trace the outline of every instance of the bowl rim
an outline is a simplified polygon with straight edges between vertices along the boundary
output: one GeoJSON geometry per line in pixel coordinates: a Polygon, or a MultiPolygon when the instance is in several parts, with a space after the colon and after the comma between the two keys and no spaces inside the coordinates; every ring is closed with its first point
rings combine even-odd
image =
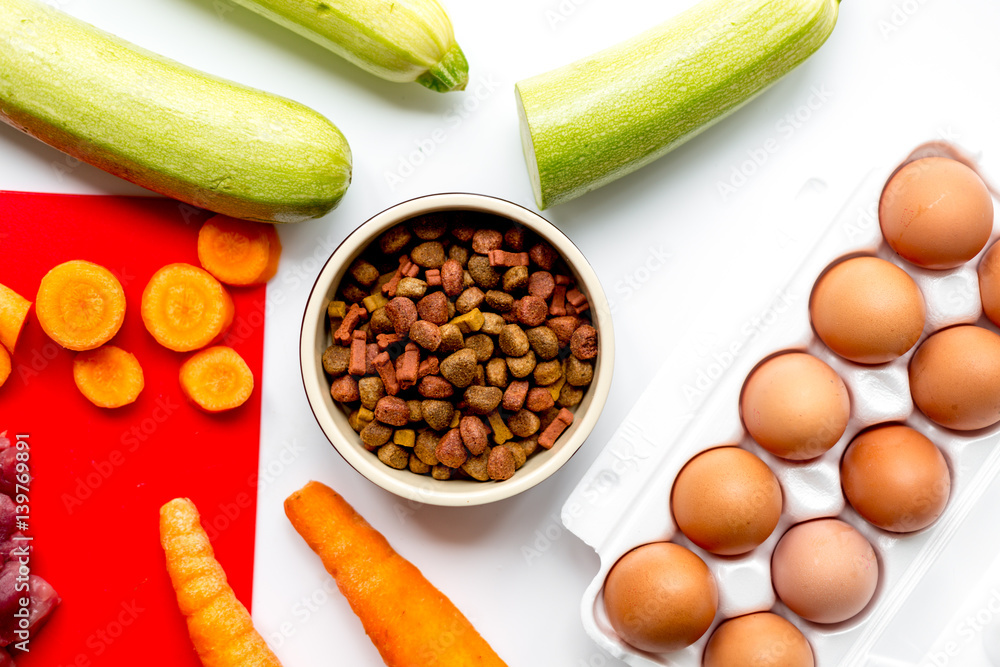
{"type": "Polygon", "coordinates": [[[486,504],[512,497],[537,485],[560,469],[580,448],[589,436],[603,411],[610,390],[614,364],[614,333],[609,303],[597,275],[580,250],[564,232],[537,213],[505,199],[474,193],[450,192],[419,196],[391,206],[372,216],[347,235],[326,260],[311,288],[303,312],[299,340],[300,376],[310,410],[327,440],[349,465],[374,484],[404,499],[439,506],[469,506],[486,504]],[[313,322],[324,322],[328,289],[340,271],[346,272],[347,263],[390,227],[426,213],[461,210],[481,212],[500,216],[527,227],[552,244],[576,275],[587,293],[594,324],[599,332],[599,351],[594,380],[587,392],[590,403],[572,425],[572,433],[545,454],[549,455],[546,461],[530,470],[523,469],[503,483],[456,480],[436,480],[424,475],[390,469],[355,441],[348,441],[343,430],[323,404],[328,393],[307,378],[307,368],[317,369],[321,386],[328,383],[315,353],[319,337],[316,332],[326,328],[313,322]],[[392,474],[403,472],[412,480],[392,474]]]}

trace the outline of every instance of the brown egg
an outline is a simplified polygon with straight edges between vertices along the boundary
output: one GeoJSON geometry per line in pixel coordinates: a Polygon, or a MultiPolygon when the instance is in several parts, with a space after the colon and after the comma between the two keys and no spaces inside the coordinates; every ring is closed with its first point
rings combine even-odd
{"type": "Polygon", "coordinates": [[[951,480],[948,466],[941,452],[926,436],[907,426],[891,424],[876,427],[866,431],[854,439],[846,451],[841,463],[841,481],[846,498],[860,515],[875,526],[893,532],[910,532],[922,529],[933,523],[944,510],[950,494],[951,480]]]}
{"type": "Polygon", "coordinates": [[[923,342],[910,361],[909,370],[910,389],[915,405],[931,420],[945,427],[957,430],[973,430],[988,427],[1000,421],[1000,336],[986,329],[970,325],[962,325],[938,331],[923,342]]]}
{"type": "Polygon", "coordinates": [[[993,225],[993,203],[987,187],[975,171],[960,162],[945,157],[928,157],[908,163],[894,175],[883,190],[879,206],[879,218],[883,236],[895,252],[911,263],[930,269],[950,269],[969,261],[979,253],[988,241],[993,225]]]}
{"type": "Polygon", "coordinates": [[[810,303],[810,315],[817,334],[828,347],[840,356],[860,364],[877,364],[889,362],[906,353],[919,339],[925,323],[925,308],[922,294],[913,279],[902,269],[884,260],[873,257],[856,257],[836,264],[820,277],[814,287],[810,303]]]}
{"type": "Polygon", "coordinates": [[[662,542],[644,545],[627,553],[613,566],[605,581],[604,604],[609,620],[616,633],[627,643],[639,649],[652,652],[665,652],[679,650],[696,642],[710,627],[718,606],[718,592],[716,582],[704,561],[688,549],[672,543],[662,542]]]}
{"type": "Polygon", "coordinates": [[[845,431],[850,415],[850,401],[848,391],[842,380],[831,367],[817,358],[804,353],[788,353],[773,357],[762,364],[752,373],[745,384],[741,398],[741,413],[746,428],[755,441],[772,454],[790,460],[804,460],[817,457],[833,447],[845,431]]]}
{"type": "Polygon", "coordinates": [[[773,554],[771,566],[772,580],[777,595],[788,608],[806,620],[825,624],[841,622],[851,618],[863,610],[875,592],[879,575],[879,566],[872,546],[855,528],[838,519],[822,519],[796,525],[783,535],[773,554]]]}
{"type": "Polygon", "coordinates": [[[771,612],[761,612],[733,618],[719,625],[710,638],[703,659],[703,667],[814,667],[815,663],[811,646],[799,629],[787,620],[771,612]]]}
{"type": "Polygon", "coordinates": [[[672,510],[679,529],[695,544],[712,553],[723,555],[736,555],[745,553],[758,546],[768,538],[778,523],[782,508],[782,492],[777,479],[768,466],[753,453],[734,447],[721,447],[701,453],[688,462],[678,475],[672,491],[672,510]]]}
{"type": "Polygon", "coordinates": [[[1000,326],[1000,243],[995,243],[984,256],[978,268],[978,274],[981,300],[984,313],[991,322],[1000,326]]]}

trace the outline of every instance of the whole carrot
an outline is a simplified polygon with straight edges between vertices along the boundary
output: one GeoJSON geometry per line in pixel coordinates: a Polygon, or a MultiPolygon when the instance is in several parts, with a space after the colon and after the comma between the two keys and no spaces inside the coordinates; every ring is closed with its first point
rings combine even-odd
{"type": "Polygon", "coordinates": [[[280,662],[253,626],[251,616],[236,597],[220,564],[216,561],[210,542],[200,522],[198,511],[192,502],[185,498],[177,498],[163,505],[160,510],[160,528],[161,544],[165,553],[168,572],[177,595],[180,610],[186,618],[190,637],[204,667],[282,667],[280,662]]]}
{"type": "Polygon", "coordinates": [[[338,493],[314,480],[285,500],[285,512],[294,527],[321,559],[328,572],[332,575],[388,667],[507,667],[504,663],[450,600],[427,580],[416,567],[396,553],[382,535],[368,524],[338,493]]]}

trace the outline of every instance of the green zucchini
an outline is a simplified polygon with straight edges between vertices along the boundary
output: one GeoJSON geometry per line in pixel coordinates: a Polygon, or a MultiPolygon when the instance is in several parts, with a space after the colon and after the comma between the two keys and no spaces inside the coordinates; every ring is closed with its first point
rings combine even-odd
{"type": "Polygon", "coordinates": [[[700,4],[637,37],[565,67],[519,82],[516,86],[522,142],[537,204],[541,209],[570,200],[625,175],[653,161],[740,107],[811,55],[830,35],[838,17],[839,0],[703,0],[700,4]]]}
{"type": "Polygon", "coordinates": [[[295,222],[324,215],[339,203],[351,180],[351,153],[341,132],[322,115],[298,103],[204,74],[136,47],[35,0],[0,0],[0,119],[76,158],[144,187],[191,204],[235,217],[270,222],[295,222]]]}
{"type": "Polygon", "coordinates": [[[455,38],[449,16],[436,0],[278,0],[234,0],[239,4],[268,18],[310,39],[376,76],[395,82],[416,82],[438,92],[464,89],[468,80],[468,63],[455,38]]]}

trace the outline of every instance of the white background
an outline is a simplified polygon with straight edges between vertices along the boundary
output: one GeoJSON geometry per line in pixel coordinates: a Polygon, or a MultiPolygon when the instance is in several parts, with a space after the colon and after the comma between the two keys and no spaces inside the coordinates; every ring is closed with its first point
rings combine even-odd
{"type": "MultiPolygon", "coordinates": [[[[579,623],[579,598],[598,567],[591,550],[562,529],[557,516],[564,500],[649,381],[665,353],[682,340],[697,341],[690,353],[707,359],[739,338],[739,330],[764,308],[866,173],[885,168],[925,139],[948,138],[981,155],[987,172],[999,173],[1000,121],[996,81],[1000,68],[1000,4],[989,0],[847,0],[833,36],[820,52],[741,112],[645,170],[575,201],[543,213],[579,244],[601,278],[613,306],[618,356],[611,396],[594,434],[573,460],[546,483],[515,498],[488,507],[455,509],[413,506],[379,489],[349,468],[322,436],[307,406],[298,374],[297,344],[302,308],[321,263],[348,232],[378,211],[413,196],[444,191],[467,191],[495,195],[535,208],[521,154],[512,84],[627,38],[685,8],[692,0],[507,0],[502,3],[450,0],[446,4],[473,71],[467,92],[443,95],[374,78],[295,35],[223,0],[60,0],[61,8],[140,45],[200,69],[301,101],[331,118],[347,136],[354,154],[354,183],[340,207],[323,219],[280,229],[285,252],[280,273],[269,287],[269,301],[279,303],[267,320],[261,462],[265,482],[260,491],[253,616],[287,667],[382,664],[354,615],[282,515],[281,500],[312,477],[332,485],[461,608],[510,665],[582,666],[619,665],[590,643],[579,623]],[[431,151],[424,140],[440,129],[446,138],[431,151]],[[726,197],[719,192],[724,182],[741,184],[726,197]],[[404,176],[393,188],[386,172],[404,176]],[[760,159],[765,144],[778,149],[760,159]]],[[[0,125],[0,189],[85,193],[142,194],[140,189],[85,165],[73,167],[56,151],[0,125]]]]}

